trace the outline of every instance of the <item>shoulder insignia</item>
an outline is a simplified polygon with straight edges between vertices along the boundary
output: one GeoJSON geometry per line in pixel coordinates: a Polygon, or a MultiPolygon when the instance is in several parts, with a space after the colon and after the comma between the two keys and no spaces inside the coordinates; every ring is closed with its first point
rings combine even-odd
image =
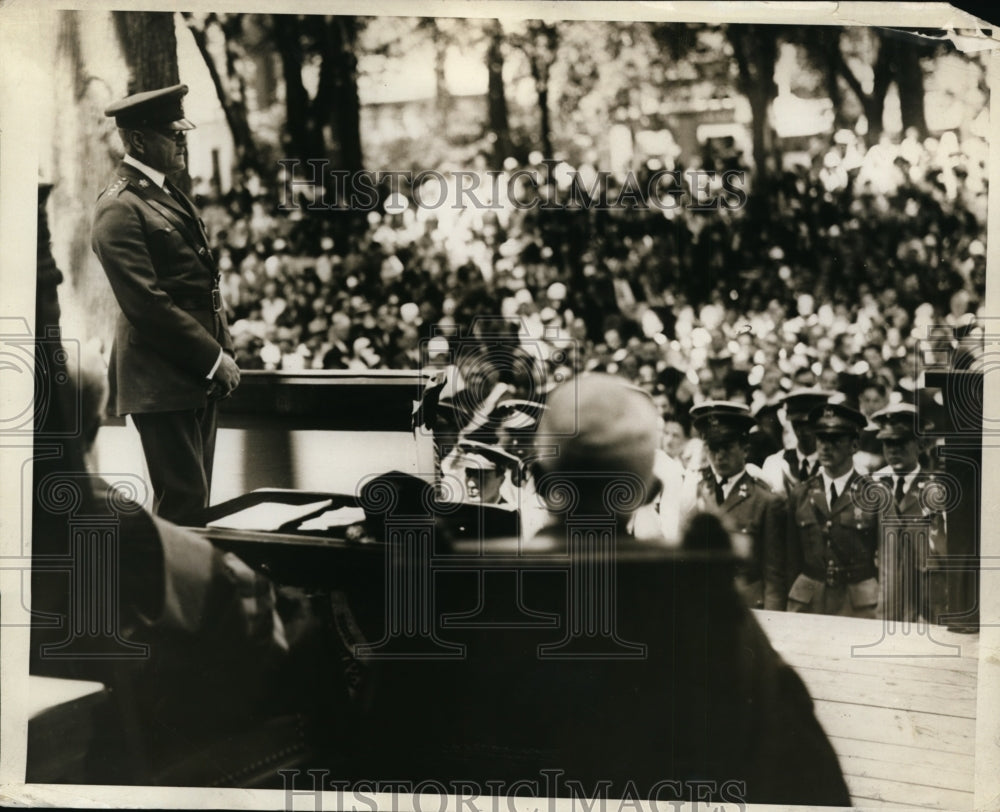
{"type": "Polygon", "coordinates": [[[101,196],[116,197],[121,194],[124,189],[128,187],[129,182],[126,177],[119,176],[109,184],[109,185],[104,191],[101,196]]]}

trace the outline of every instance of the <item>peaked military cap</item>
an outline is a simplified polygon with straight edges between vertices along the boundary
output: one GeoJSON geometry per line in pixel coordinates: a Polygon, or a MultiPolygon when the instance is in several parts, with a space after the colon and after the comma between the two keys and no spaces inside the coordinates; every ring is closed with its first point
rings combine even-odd
{"type": "Polygon", "coordinates": [[[795,389],[787,394],[783,399],[787,417],[791,421],[808,420],[811,412],[814,408],[827,402],[834,393],[832,392],[812,387],[795,389]]]}
{"type": "Polygon", "coordinates": [[[715,442],[724,442],[745,436],[756,424],[747,405],[729,401],[708,401],[691,408],[689,413],[694,426],[706,443],[715,442]]]}
{"type": "Polygon", "coordinates": [[[876,438],[880,440],[895,439],[912,439],[916,437],[918,426],[918,412],[915,406],[910,404],[896,404],[887,407],[872,415],[872,419],[879,428],[876,438]]]}
{"type": "Polygon", "coordinates": [[[495,446],[473,440],[463,440],[457,445],[464,467],[486,470],[517,468],[521,465],[520,459],[495,446]]]}
{"type": "Polygon", "coordinates": [[[112,104],[104,111],[106,116],[115,118],[117,126],[121,128],[167,128],[178,131],[194,129],[195,125],[184,117],[182,100],[189,90],[186,84],[177,84],[172,86],[133,94],[112,104]]]}
{"type": "Polygon", "coordinates": [[[502,427],[507,430],[533,430],[536,426],[541,414],[545,409],[544,403],[529,400],[512,398],[500,402],[491,414],[491,420],[497,420],[502,427]]]}
{"type": "Polygon", "coordinates": [[[819,436],[830,435],[858,435],[868,424],[866,417],[859,411],[843,403],[833,402],[827,402],[813,408],[809,416],[814,433],[819,436]]]}

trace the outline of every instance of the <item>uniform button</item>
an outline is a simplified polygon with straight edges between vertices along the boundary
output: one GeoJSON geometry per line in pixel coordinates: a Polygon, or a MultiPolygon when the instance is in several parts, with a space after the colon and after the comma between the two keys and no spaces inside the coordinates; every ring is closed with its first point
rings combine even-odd
{"type": "Polygon", "coordinates": [[[198,251],[199,256],[204,256],[206,252],[206,250],[204,247],[200,247],[198,251]]]}

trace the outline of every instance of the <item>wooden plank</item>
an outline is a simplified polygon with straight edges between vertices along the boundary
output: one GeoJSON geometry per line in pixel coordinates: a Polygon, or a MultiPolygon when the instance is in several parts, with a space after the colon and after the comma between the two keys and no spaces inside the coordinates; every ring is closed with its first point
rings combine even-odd
{"type": "Polygon", "coordinates": [[[851,756],[839,756],[841,767],[846,776],[901,782],[943,788],[963,792],[973,792],[973,776],[944,769],[939,767],[932,769],[923,766],[896,764],[874,759],[851,756]]]}
{"type": "Polygon", "coordinates": [[[815,700],[816,716],[828,735],[929,749],[970,755],[974,753],[976,723],[974,719],[852,704],[847,702],[815,700]]]}
{"type": "Polygon", "coordinates": [[[817,615],[796,614],[755,610],[755,615],[776,648],[828,654],[832,656],[882,659],[898,657],[909,663],[927,658],[939,662],[943,667],[964,670],[976,670],[978,659],[978,635],[964,635],[952,633],[939,626],[930,627],[928,636],[921,636],[912,629],[907,635],[896,629],[894,633],[886,627],[884,621],[817,615]],[[855,648],[873,643],[878,645],[862,649],[855,648]]]}
{"type": "Polygon", "coordinates": [[[798,667],[797,671],[802,678],[813,698],[837,701],[844,701],[849,693],[849,701],[853,704],[908,710],[974,719],[976,714],[976,690],[953,686],[937,685],[890,678],[882,679],[876,676],[852,674],[848,677],[834,670],[798,667]]]}
{"type": "Polygon", "coordinates": [[[902,679],[934,685],[950,686],[975,691],[978,681],[978,674],[965,669],[959,670],[945,669],[934,665],[932,660],[922,661],[916,664],[888,658],[883,659],[869,658],[834,657],[821,653],[812,652],[806,653],[786,649],[779,652],[784,660],[796,668],[820,668],[834,670],[842,674],[880,676],[884,675],[888,679],[902,679]]]}
{"type": "Polygon", "coordinates": [[[828,737],[840,760],[854,757],[862,759],[881,761],[886,765],[887,775],[891,776],[891,771],[901,766],[910,766],[930,772],[941,770],[955,776],[956,781],[963,776],[965,780],[963,787],[971,791],[974,779],[975,760],[967,755],[892,744],[833,736],[828,737]]]}
{"type": "Polygon", "coordinates": [[[949,810],[949,812],[962,812],[973,809],[974,795],[970,792],[962,792],[943,788],[861,777],[848,777],[847,782],[853,803],[857,806],[863,806],[887,804],[900,805],[922,808],[949,810]]]}

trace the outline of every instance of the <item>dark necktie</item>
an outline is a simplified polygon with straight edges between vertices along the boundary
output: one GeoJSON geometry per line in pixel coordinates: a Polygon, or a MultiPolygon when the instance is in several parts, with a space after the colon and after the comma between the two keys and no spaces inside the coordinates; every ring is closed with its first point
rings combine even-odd
{"type": "Polygon", "coordinates": [[[835,484],[831,481],[830,487],[830,491],[829,495],[830,499],[830,507],[832,508],[837,498],[837,494],[835,484]]]}
{"type": "Polygon", "coordinates": [[[810,475],[811,472],[809,463],[807,459],[803,457],[801,465],[798,476],[799,480],[802,481],[806,480],[810,475]]]}
{"type": "Polygon", "coordinates": [[[725,498],[723,486],[726,481],[726,478],[717,478],[715,485],[715,496],[717,505],[721,505],[725,498]]]}
{"type": "Polygon", "coordinates": [[[894,498],[897,508],[899,507],[904,497],[904,477],[896,477],[896,484],[894,498]]]}

